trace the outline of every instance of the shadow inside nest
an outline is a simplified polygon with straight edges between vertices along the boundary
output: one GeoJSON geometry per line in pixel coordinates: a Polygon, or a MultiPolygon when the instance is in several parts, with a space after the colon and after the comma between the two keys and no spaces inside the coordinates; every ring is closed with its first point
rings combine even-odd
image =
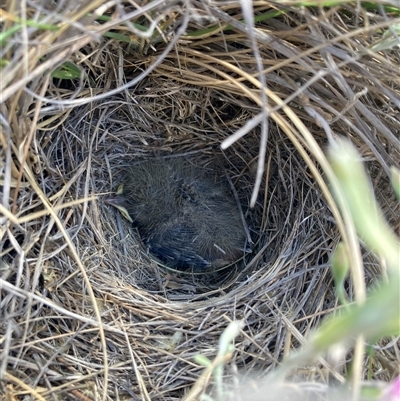
{"type": "MultiPolygon", "coordinates": [[[[328,252],[337,236],[331,216],[319,190],[303,161],[286,138],[282,138],[278,131],[271,127],[264,176],[255,207],[250,210],[249,203],[254,184],[258,155],[259,133],[254,131],[222,153],[218,146],[228,134],[225,129],[213,130],[189,131],[187,125],[175,125],[173,131],[159,121],[152,121],[151,127],[144,119],[141,108],[134,108],[117,98],[106,104],[101,103],[74,109],[66,123],[58,133],[57,140],[47,147],[48,171],[61,171],[63,177],[80,199],[90,186],[90,193],[103,194],[97,201],[96,216],[91,216],[96,229],[92,230],[87,226],[78,233],[81,253],[86,253],[101,246],[102,257],[98,267],[124,283],[176,301],[201,300],[226,294],[235,289],[250,292],[263,285],[276,282],[281,275],[279,269],[296,278],[298,267],[307,275],[307,267],[303,259],[308,255],[307,266],[326,266],[328,252]],[[196,269],[181,271],[164,265],[151,254],[138,232],[123,216],[105,201],[117,191],[130,165],[152,159],[172,158],[178,154],[205,168],[218,169],[218,174],[231,182],[241,208],[253,243],[252,252],[247,253],[234,264],[203,272],[196,269]]],[[[233,111],[231,106],[229,118],[237,118],[233,111]]]]}

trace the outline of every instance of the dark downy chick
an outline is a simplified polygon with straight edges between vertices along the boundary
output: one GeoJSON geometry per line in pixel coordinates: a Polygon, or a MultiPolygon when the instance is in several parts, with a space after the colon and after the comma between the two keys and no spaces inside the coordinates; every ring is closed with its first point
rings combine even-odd
{"type": "Polygon", "coordinates": [[[107,201],[114,206],[125,209],[151,253],[170,267],[181,269],[195,269],[218,268],[233,262],[242,256],[246,249],[246,235],[237,205],[227,183],[221,181],[215,172],[191,164],[184,158],[175,158],[171,159],[153,159],[134,166],[128,171],[123,186],[123,193],[107,201]]]}

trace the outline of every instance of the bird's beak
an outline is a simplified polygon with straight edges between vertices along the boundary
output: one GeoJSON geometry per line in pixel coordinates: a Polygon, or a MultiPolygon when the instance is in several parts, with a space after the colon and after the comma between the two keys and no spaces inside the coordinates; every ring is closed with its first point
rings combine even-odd
{"type": "Polygon", "coordinates": [[[117,196],[113,197],[114,198],[109,198],[105,200],[105,203],[109,204],[118,209],[126,219],[132,223],[133,223],[133,221],[124,205],[125,203],[125,198],[121,195],[119,193],[119,189],[117,192],[117,196]]]}

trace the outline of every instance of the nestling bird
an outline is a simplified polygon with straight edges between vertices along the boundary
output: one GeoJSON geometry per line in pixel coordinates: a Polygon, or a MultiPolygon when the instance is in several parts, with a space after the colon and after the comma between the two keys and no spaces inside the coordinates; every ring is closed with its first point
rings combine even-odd
{"type": "Polygon", "coordinates": [[[247,238],[238,207],[228,186],[214,171],[193,165],[183,157],[164,159],[152,159],[131,167],[126,175],[121,193],[106,202],[123,211],[138,230],[143,242],[149,247],[149,251],[168,266],[179,269],[201,269],[222,267],[236,260],[249,250],[247,246],[247,238]]]}

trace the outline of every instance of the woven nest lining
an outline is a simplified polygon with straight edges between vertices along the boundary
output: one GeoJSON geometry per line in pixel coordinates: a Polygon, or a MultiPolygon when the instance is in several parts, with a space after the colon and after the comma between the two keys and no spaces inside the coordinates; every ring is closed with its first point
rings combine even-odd
{"type": "MultiPolygon", "coordinates": [[[[231,320],[245,320],[244,333],[235,340],[234,365],[243,375],[250,373],[253,378],[262,377],[278,365],[288,343],[293,349],[302,343],[303,335],[319,325],[323,317],[338,306],[329,268],[330,254],[341,238],[330,208],[308,165],[276,120],[270,118],[266,151],[265,171],[254,209],[249,208],[260,150],[260,128],[256,127],[223,152],[219,145],[259,112],[261,107],[252,96],[257,92],[255,82],[245,80],[233,67],[237,67],[256,77],[256,63],[247,34],[229,30],[215,36],[196,40],[186,38],[177,52],[170,52],[155,70],[135,86],[108,97],[109,91],[151,66],[163,50],[148,54],[116,42],[92,43],[73,55],[88,75],[88,90],[76,82],[52,81],[46,96],[54,101],[43,105],[29,159],[38,186],[54,207],[70,202],[75,205],[60,208],[57,212],[75,247],[88,277],[86,281],[60,229],[48,214],[33,218],[24,225],[12,227],[12,238],[3,240],[5,266],[1,277],[9,281],[18,276],[21,288],[32,294],[40,294],[50,302],[34,298],[29,305],[6,296],[2,302],[3,311],[11,310],[9,317],[26,321],[23,345],[12,341],[7,363],[14,363],[23,378],[35,377],[32,386],[42,385],[64,397],[72,388],[93,397],[104,388],[104,356],[100,346],[98,328],[93,324],[95,306],[100,311],[107,341],[109,383],[106,391],[111,400],[147,393],[150,400],[181,399],[199,378],[203,368],[193,361],[197,354],[214,360],[219,337],[231,320]],[[206,162],[218,160],[235,187],[255,244],[252,252],[230,269],[206,275],[185,274],[163,269],[152,259],[127,221],[103,200],[116,191],[125,170],[132,162],[171,155],[181,155],[206,162]],[[59,111],[57,102],[77,96],[81,99],[104,95],[103,99],[59,111]],[[98,302],[94,306],[87,290],[88,281],[98,302]],[[242,82],[247,91],[230,81],[242,82]],[[219,68],[228,78],[217,73],[219,68]]],[[[266,25],[274,40],[258,37],[268,89],[282,97],[307,127],[323,151],[329,142],[324,128],[311,109],[326,118],[333,132],[347,134],[363,153],[373,178],[376,194],[390,223],[394,226],[399,222],[387,176],[389,166],[399,162],[398,128],[390,101],[395,97],[386,84],[398,74],[389,62],[383,75],[377,64],[365,59],[365,70],[357,63],[342,64],[338,79],[327,67],[323,80],[312,82],[314,74],[330,60],[323,51],[303,55],[302,49],[320,45],[334,30],[322,23],[323,32],[304,35],[306,22],[315,21],[311,11],[301,15],[294,12],[290,19],[272,20],[266,25]],[[365,87],[365,75],[370,79],[368,89],[357,110],[340,91],[348,80],[357,91],[365,87]],[[299,16],[299,33],[290,29],[299,16]],[[369,136],[368,124],[380,128],[369,136]],[[368,109],[377,114],[366,122],[368,109]],[[302,92],[292,96],[301,85],[307,83],[302,92]]],[[[29,185],[21,185],[18,196],[20,216],[28,216],[44,209],[38,191],[29,185]]],[[[380,272],[380,266],[374,255],[364,252],[367,282],[373,282],[380,272]]],[[[339,61],[347,60],[346,41],[337,46],[329,44],[323,49],[339,61]]],[[[303,377],[326,383],[324,371],[304,372],[303,377]]],[[[312,149],[299,139],[313,162],[312,149]]],[[[399,64],[398,54],[393,52],[392,58],[399,64]]],[[[233,367],[228,376],[236,375],[233,367]]]]}
{"type": "MultiPolygon", "coordinates": [[[[97,200],[90,201],[86,210],[81,206],[63,210],[61,216],[76,245],[100,304],[104,324],[110,324],[117,317],[123,330],[109,334],[112,358],[122,364],[113,377],[121,386],[136,388],[138,384],[132,371],[133,362],[130,348],[134,349],[135,361],[149,373],[141,372],[143,379],[152,389],[152,398],[167,394],[181,394],[180,388],[191,385],[202,369],[193,365],[193,357],[200,353],[212,359],[219,334],[231,319],[245,319],[250,334],[236,342],[235,358],[239,369],[264,372],[276,364],[286,334],[285,323],[305,320],[298,327],[310,325],[307,316],[315,314],[312,325],[317,325],[327,310],[336,306],[329,270],[329,253],[340,237],[323,197],[303,161],[290,142],[272,125],[269,133],[267,174],[255,208],[251,211],[250,226],[255,242],[253,252],[233,268],[222,273],[199,276],[174,273],[160,268],[147,253],[127,221],[112,208],[104,203],[110,192],[115,191],[126,168],[132,161],[172,154],[201,155],[204,160],[219,157],[239,192],[242,204],[249,203],[254,181],[254,161],[257,157],[259,131],[246,136],[245,146],[240,142],[222,154],[217,145],[231,133],[225,128],[249,111],[231,102],[231,113],[214,132],[190,131],[190,121],[183,127],[176,123],[174,133],[168,133],[163,122],[153,121],[150,128],[136,123],[158,113],[146,106],[146,116],[142,115],[142,107],[133,107],[128,100],[120,98],[92,105],[76,108],[61,126],[57,126],[50,136],[55,139],[43,149],[44,171],[51,172],[44,181],[53,194],[68,186],[59,201],[63,202],[94,194],[100,194],[97,200]]],[[[49,269],[53,274],[46,286],[53,300],[80,314],[83,308],[91,308],[82,285],[82,277],[55,229],[50,232],[43,258],[51,257],[49,269]]],[[[199,120],[201,115],[212,113],[221,118],[225,114],[210,102],[197,109],[188,119],[199,120]]],[[[68,330],[77,330],[73,337],[83,344],[91,341],[92,335],[68,325],[68,330]]],[[[157,107],[161,109],[172,102],[169,97],[157,96],[157,107]]],[[[88,353],[91,363],[101,364],[101,359],[88,353]]],[[[185,105],[179,94],[174,94],[174,101],[185,105]]],[[[83,358],[81,350],[74,349],[83,358]]],[[[203,94],[198,92],[199,102],[203,94]]]]}
{"type": "MultiPolygon", "coordinates": [[[[130,165],[143,159],[183,154],[194,160],[212,161],[217,159],[225,164],[222,168],[230,176],[244,209],[252,236],[256,244],[251,255],[224,274],[208,274],[200,278],[191,272],[187,278],[177,272],[162,271],[160,276],[173,275],[181,279],[189,285],[189,299],[196,293],[207,291],[201,285],[210,286],[212,291],[220,287],[222,282],[215,277],[222,279],[227,274],[231,286],[240,275],[244,278],[260,270],[268,270],[272,263],[276,261],[281,253],[290,259],[293,249],[307,249],[306,243],[322,237],[322,243],[331,240],[333,226],[320,192],[307,175],[307,169],[288,141],[283,139],[272,129],[270,133],[269,156],[266,167],[266,176],[255,207],[250,210],[249,205],[254,179],[258,148],[257,132],[246,138],[247,152],[241,152],[241,143],[222,153],[217,145],[229,134],[223,126],[212,133],[207,133],[209,140],[205,143],[202,132],[200,137],[190,132],[180,132],[178,123],[174,135],[165,134],[165,124],[156,125],[153,121],[151,129],[143,130],[139,135],[134,128],[141,112],[140,108],[126,121],[129,112],[123,101],[119,106],[111,108],[106,102],[78,109],[70,115],[63,129],[67,135],[55,133],[51,136],[58,139],[55,146],[49,146],[50,153],[45,156],[51,164],[48,170],[65,169],[61,175],[66,181],[75,176],[71,190],[82,198],[86,192],[98,194],[112,192],[120,183],[130,165]],[[59,160],[55,154],[65,154],[68,148],[71,156],[59,160]],[[80,133],[78,140],[68,133],[80,133]],[[313,226],[316,226],[315,237],[311,235],[313,226]],[[90,158],[92,169],[86,168],[90,158]],[[90,143],[97,142],[96,150],[90,143]],[[298,243],[296,247],[293,243],[293,237],[298,243]],[[264,190],[267,181],[269,191],[264,190]],[[182,142],[182,136],[189,138],[182,142]],[[80,171],[82,175],[77,175],[75,171],[80,171]],[[97,137],[104,137],[98,142],[97,137]]],[[[97,224],[97,233],[103,234],[97,239],[84,230],[78,242],[84,249],[93,249],[96,243],[107,244],[104,259],[109,259],[106,265],[107,270],[116,271],[120,277],[135,286],[165,294],[166,289],[160,282],[155,264],[129,225],[114,210],[104,203],[105,196],[99,198],[98,206],[101,225],[97,224]]],[[[200,113],[208,112],[212,105],[216,114],[215,106],[210,103],[199,109],[192,119],[198,121],[200,113]]],[[[164,100],[161,95],[157,102],[162,104],[164,100]]],[[[174,100],[179,102],[179,95],[174,95],[174,100]]],[[[237,107],[237,113],[246,112],[237,107]]],[[[49,181],[56,192],[58,188],[49,181]]],[[[331,249],[326,242],[324,248],[331,249]]],[[[173,294],[180,288],[174,288],[173,294]]],[[[149,113],[156,115],[156,110],[149,113]]],[[[165,101],[170,102],[168,96],[165,101]]]]}
{"type": "MultiPolygon", "coordinates": [[[[97,194],[99,199],[90,201],[86,209],[83,205],[62,210],[60,214],[82,258],[106,325],[118,318],[121,331],[108,333],[112,356],[120,367],[112,372],[113,380],[123,387],[137,388],[138,384],[132,371],[133,362],[130,348],[134,349],[136,363],[148,372],[141,372],[144,381],[153,389],[151,395],[156,398],[166,394],[182,394],[180,388],[191,385],[202,369],[193,365],[193,358],[197,353],[212,358],[219,335],[231,319],[245,319],[250,334],[236,342],[235,358],[239,369],[265,371],[274,366],[279,357],[286,331],[283,318],[289,315],[291,321],[304,320],[310,314],[316,314],[313,324],[317,325],[325,310],[335,307],[335,299],[328,267],[328,255],[339,236],[322,195],[293,146],[271,125],[268,148],[267,175],[249,223],[255,243],[253,252],[233,268],[222,273],[197,276],[173,273],[160,268],[148,255],[127,221],[103,201],[117,187],[127,165],[137,160],[168,154],[201,154],[203,159],[220,157],[240,194],[242,204],[248,203],[253,189],[254,165],[258,152],[258,131],[246,137],[246,151],[240,142],[222,154],[217,145],[231,133],[224,128],[249,111],[234,104],[229,107],[237,112],[228,116],[219,129],[198,135],[176,124],[174,135],[167,134],[164,122],[139,131],[136,121],[143,119],[141,107],[130,107],[128,99],[119,99],[74,109],[64,123],[48,135],[54,141],[49,141],[41,156],[45,188],[48,195],[63,193],[58,199],[60,203],[97,194]]],[[[44,276],[49,280],[43,284],[53,301],[78,314],[92,308],[82,285],[82,277],[63,242],[55,226],[43,244],[44,276]]],[[[87,344],[94,340],[97,334],[71,320],[62,328],[56,320],[47,324],[56,325],[58,336],[74,332],[62,349],[70,349],[69,342],[87,344]]],[[[92,364],[101,364],[101,358],[94,355],[88,349],[73,346],[73,352],[82,360],[88,358],[92,364]]],[[[224,113],[210,103],[199,108],[192,118],[196,120],[206,109],[221,117],[224,113]]],[[[159,95],[157,105],[161,108],[172,101],[159,95]]],[[[147,110],[148,115],[157,115],[157,110],[147,110]]],[[[175,94],[175,101],[184,102],[175,94]]]]}

